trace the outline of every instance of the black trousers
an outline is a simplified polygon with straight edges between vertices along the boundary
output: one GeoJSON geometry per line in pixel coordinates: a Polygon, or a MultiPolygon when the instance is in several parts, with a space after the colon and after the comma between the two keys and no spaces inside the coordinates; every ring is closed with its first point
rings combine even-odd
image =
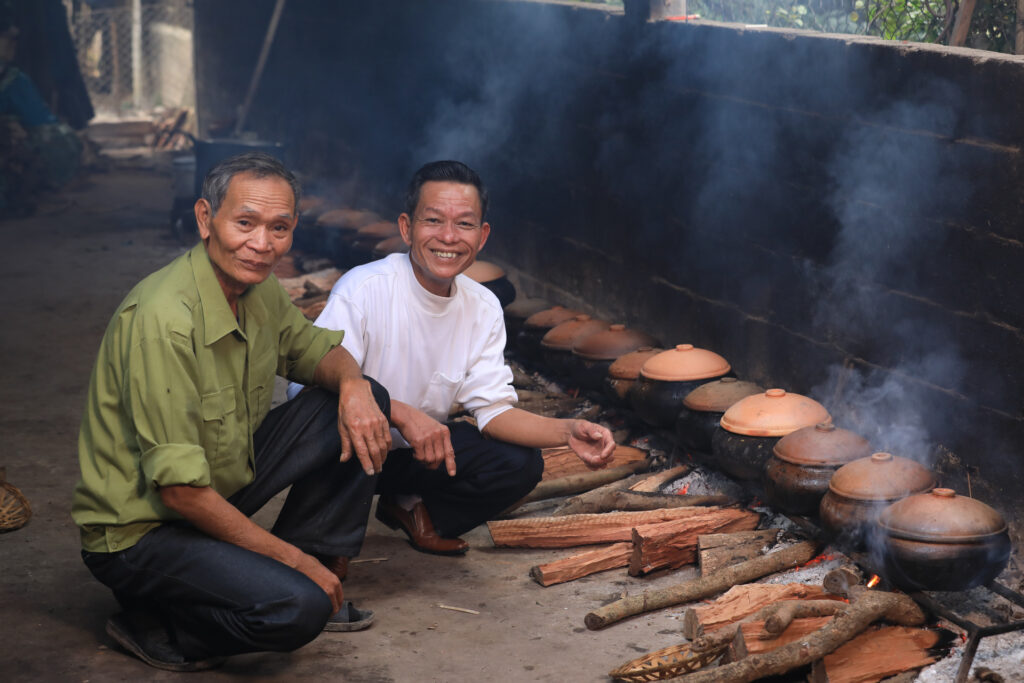
{"type": "MultiPolygon", "coordinates": [[[[196,659],[253,652],[294,650],[315,638],[331,615],[331,602],[322,589],[305,575],[273,559],[205,535],[185,522],[163,524],[148,533],[133,547],[114,553],[83,552],[83,559],[94,576],[108,586],[126,609],[143,609],[160,617],[186,657],[196,659]]],[[[254,436],[256,479],[228,499],[245,515],[252,515],[281,490],[292,487],[271,532],[305,551],[333,555],[354,556],[360,551],[377,478],[366,477],[354,455],[347,463],[339,463],[340,439],[337,429],[338,395],[319,389],[311,389],[271,411],[254,436]]],[[[390,414],[390,400],[384,388],[372,381],[375,397],[385,416],[390,414]]]]}
{"type": "Polygon", "coordinates": [[[417,494],[421,496],[438,533],[446,537],[455,537],[494,517],[531,491],[541,479],[544,464],[539,450],[485,438],[471,423],[450,421],[449,426],[456,462],[456,476],[449,476],[443,464],[435,470],[430,470],[413,458],[411,449],[398,449],[389,453],[377,483],[377,492],[383,494],[417,494]]]}

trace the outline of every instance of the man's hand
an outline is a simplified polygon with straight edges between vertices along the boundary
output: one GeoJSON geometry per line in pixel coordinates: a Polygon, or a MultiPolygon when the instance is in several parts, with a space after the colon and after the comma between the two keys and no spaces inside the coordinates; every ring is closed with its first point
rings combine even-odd
{"type": "Polygon", "coordinates": [[[341,439],[342,450],[340,460],[345,463],[354,453],[359,460],[365,472],[372,476],[381,472],[384,460],[391,446],[391,439],[388,421],[379,408],[373,396],[369,382],[361,377],[345,379],[339,385],[338,429],[341,439]]]}
{"type": "Polygon", "coordinates": [[[430,469],[435,469],[444,463],[449,476],[455,476],[456,472],[455,456],[448,427],[422,412],[403,403],[392,400],[392,421],[412,448],[414,458],[425,464],[430,469]]]}
{"type": "Polygon", "coordinates": [[[568,444],[583,462],[591,469],[600,469],[606,467],[613,457],[615,445],[611,432],[604,426],[583,420],[574,420],[571,426],[568,444]]]}
{"type": "Polygon", "coordinates": [[[328,569],[318,560],[312,556],[305,553],[301,553],[296,564],[293,568],[301,572],[325,591],[332,603],[332,614],[336,614],[343,604],[343,594],[342,583],[335,574],[328,569]]]}

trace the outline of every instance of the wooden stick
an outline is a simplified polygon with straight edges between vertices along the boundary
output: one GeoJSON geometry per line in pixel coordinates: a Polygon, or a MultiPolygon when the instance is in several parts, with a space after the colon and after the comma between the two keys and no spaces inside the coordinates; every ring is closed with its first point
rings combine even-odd
{"type": "Polygon", "coordinates": [[[639,492],[628,490],[622,490],[612,485],[593,490],[568,499],[555,511],[554,515],[597,513],[615,511],[637,511],[681,507],[689,507],[705,505],[728,505],[736,502],[725,495],[692,496],[639,492]]]}
{"type": "Polygon", "coordinates": [[[629,490],[637,492],[658,492],[663,485],[669,482],[686,475],[692,468],[688,465],[680,465],[675,467],[655,473],[629,486],[629,490]]]}
{"type": "Polygon", "coordinates": [[[810,634],[820,629],[830,621],[831,617],[815,617],[801,618],[791,622],[783,632],[766,638],[763,621],[751,621],[740,624],[727,651],[728,661],[737,661],[752,655],[770,652],[795,641],[806,638],[810,634]]]}
{"type": "Polygon", "coordinates": [[[491,521],[487,525],[495,545],[501,547],[560,548],[631,540],[633,527],[710,514],[720,514],[730,518],[735,512],[724,508],[706,507],[692,507],[635,512],[616,512],[588,515],[571,515],[560,517],[544,517],[491,521]]]}
{"type": "Polygon", "coordinates": [[[709,633],[703,633],[694,638],[692,649],[698,652],[707,652],[716,651],[734,642],[738,630],[745,624],[753,622],[766,623],[775,620],[773,626],[776,630],[765,630],[766,637],[772,637],[783,632],[796,617],[804,618],[830,616],[840,613],[848,607],[847,603],[840,601],[813,601],[786,600],[770,604],[738,620],[709,633]],[[820,606],[804,609],[793,609],[789,606],[793,604],[800,606],[811,603],[828,602],[830,606],[820,606]],[[785,615],[780,621],[774,618],[784,611],[785,615]]]}
{"type": "Polygon", "coordinates": [[[447,605],[446,604],[438,603],[438,607],[443,609],[476,615],[480,615],[479,611],[470,609],[447,605]]]}
{"type": "Polygon", "coordinates": [[[634,528],[632,532],[633,551],[630,559],[628,573],[632,576],[639,576],[663,568],[676,568],[695,562],[698,536],[705,533],[751,530],[760,522],[760,514],[738,509],[716,509],[714,514],[634,528]]]}
{"type": "Polygon", "coordinates": [[[601,629],[628,617],[674,605],[687,603],[717,594],[738,583],[745,583],[767,575],[805,563],[817,554],[819,546],[812,542],[801,542],[784,549],[738,564],[717,574],[656,590],[647,591],[613,602],[587,614],[584,620],[587,627],[592,630],[601,629]]]}
{"type": "Polygon", "coordinates": [[[572,580],[603,571],[626,566],[632,553],[632,544],[628,542],[620,542],[584,552],[531,568],[530,575],[536,582],[545,587],[572,580]]]}
{"type": "Polygon", "coordinates": [[[619,480],[642,471],[646,471],[650,466],[650,461],[645,459],[620,466],[580,474],[570,475],[556,479],[540,482],[532,492],[518,502],[515,507],[525,503],[544,499],[570,495],[590,490],[602,485],[619,480]]]}

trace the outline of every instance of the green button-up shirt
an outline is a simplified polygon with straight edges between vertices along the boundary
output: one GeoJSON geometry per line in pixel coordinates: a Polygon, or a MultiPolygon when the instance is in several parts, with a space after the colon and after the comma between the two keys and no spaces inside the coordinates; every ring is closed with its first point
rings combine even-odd
{"type": "Polygon", "coordinates": [[[112,552],[130,547],[157,524],[181,518],[162,504],[158,488],[171,485],[209,486],[227,498],[254,479],[253,434],[270,409],[275,374],[308,385],[321,358],[342,340],[343,333],[314,327],[291,302],[274,276],[250,288],[239,298],[237,320],[230,309],[203,245],[199,245],[142,281],[126,297],[109,323],[94,367],[79,436],[79,458],[82,475],[73,495],[72,516],[81,529],[83,548],[96,552],[112,552]]]}

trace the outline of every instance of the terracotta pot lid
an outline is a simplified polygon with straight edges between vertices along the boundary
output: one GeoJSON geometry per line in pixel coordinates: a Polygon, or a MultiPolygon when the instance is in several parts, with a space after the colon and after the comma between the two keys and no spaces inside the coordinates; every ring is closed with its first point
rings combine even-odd
{"type": "Polygon", "coordinates": [[[562,351],[571,351],[574,343],[578,340],[601,331],[607,329],[609,322],[593,318],[585,314],[580,314],[569,320],[561,323],[550,329],[542,338],[540,343],[544,348],[562,351]]]}
{"type": "Polygon", "coordinates": [[[385,255],[395,253],[404,253],[408,251],[409,247],[404,241],[400,235],[394,235],[376,243],[373,249],[374,253],[385,255]]]}
{"type": "Polygon", "coordinates": [[[884,529],[893,536],[918,541],[937,543],[958,543],[973,542],[1004,533],[1007,529],[1007,524],[999,513],[987,504],[972,498],[958,495],[950,488],[935,488],[929,492],[912,495],[892,504],[881,513],[879,522],[884,529]]]}
{"type": "Polygon", "coordinates": [[[370,239],[380,240],[400,234],[399,226],[396,222],[390,221],[377,221],[361,227],[357,231],[357,239],[363,240],[370,239]]]}
{"type": "Polygon", "coordinates": [[[748,381],[741,381],[734,377],[723,377],[717,380],[703,384],[692,391],[684,398],[683,403],[689,409],[702,412],[724,412],[735,403],[742,399],[755,394],[762,394],[765,390],[761,387],[748,381]]]}
{"type": "Polygon", "coordinates": [[[612,379],[634,380],[638,377],[641,368],[646,361],[652,357],[662,352],[665,349],[648,347],[641,347],[633,351],[619,357],[609,366],[608,374],[612,379]]]}
{"type": "Polygon", "coordinates": [[[572,352],[584,359],[597,361],[614,360],[628,353],[643,347],[652,347],[658,345],[658,340],[643,332],[629,329],[624,324],[612,324],[603,330],[576,341],[572,347],[572,352]]]}
{"type": "Polygon", "coordinates": [[[351,230],[356,230],[362,227],[381,220],[380,216],[374,212],[370,211],[344,208],[345,209],[334,209],[326,211],[317,218],[316,224],[321,226],[351,230]]]}
{"type": "Polygon", "coordinates": [[[651,358],[642,366],[640,374],[649,379],[664,381],[686,381],[715,378],[725,374],[731,369],[730,364],[721,356],[711,351],[695,347],[691,344],[680,344],[671,349],[667,350],[651,358]]]}
{"type": "Polygon", "coordinates": [[[322,196],[312,195],[305,195],[300,200],[298,204],[298,209],[301,214],[312,214],[317,212],[324,208],[326,200],[322,196]]]}
{"type": "Polygon", "coordinates": [[[784,436],[800,428],[831,420],[827,411],[820,403],[800,394],[790,393],[778,388],[772,388],[763,393],[746,397],[737,402],[727,409],[720,422],[723,429],[738,434],[749,436],[767,437],[784,436]]]}
{"type": "Polygon", "coordinates": [[[908,495],[927,491],[935,486],[934,476],[928,469],[913,460],[883,452],[879,452],[843,465],[832,476],[829,483],[829,489],[838,495],[854,500],[875,501],[897,500],[908,495]]]}
{"type": "Polygon", "coordinates": [[[542,298],[534,298],[518,295],[504,310],[506,317],[518,319],[524,321],[537,312],[551,308],[551,303],[542,298]]]}
{"type": "Polygon", "coordinates": [[[463,273],[471,279],[480,283],[490,282],[501,278],[505,276],[505,271],[496,264],[487,261],[475,260],[463,273]]]}
{"type": "Polygon", "coordinates": [[[539,329],[550,329],[563,322],[570,320],[582,312],[573,310],[560,305],[556,305],[548,309],[539,311],[529,316],[524,322],[524,327],[539,329]]]}
{"type": "Polygon", "coordinates": [[[868,440],[853,432],[836,427],[833,422],[829,421],[795,430],[778,441],[773,449],[774,455],[784,461],[799,465],[822,466],[840,466],[858,459],[869,457],[872,451],[868,440]]]}

